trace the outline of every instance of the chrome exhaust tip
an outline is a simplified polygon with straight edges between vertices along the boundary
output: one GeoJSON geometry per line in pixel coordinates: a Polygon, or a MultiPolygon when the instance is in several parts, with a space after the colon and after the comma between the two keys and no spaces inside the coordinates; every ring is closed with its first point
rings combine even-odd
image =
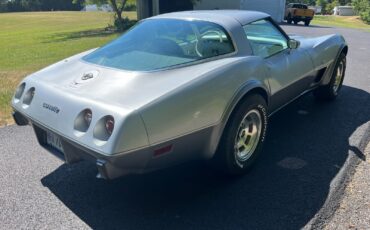
{"type": "Polygon", "coordinates": [[[117,167],[110,162],[107,161],[102,159],[97,159],[96,164],[98,170],[98,174],[96,176],[97,179],[100,179],[111,180],[127,174],[127,173],[128,172],[123,169],[117,167]]]}

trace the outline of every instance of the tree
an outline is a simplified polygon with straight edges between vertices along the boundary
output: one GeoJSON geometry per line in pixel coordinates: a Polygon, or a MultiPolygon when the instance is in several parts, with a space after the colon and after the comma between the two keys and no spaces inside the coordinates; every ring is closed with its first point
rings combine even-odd
{"type": "Polygon", "coordinates": [[[22,1],[20,0],[11,0],[13,1],[8,1],[7,6],[7,10],[10,12],[16,12],[25,11],[24,6],[23,8],[22,1]]]}
{"type": "Polygon", "coordinates": [[[39,11],[62,10],[81,10],[81,1],[83,0],[76,0],[76,4],[72,4],[72,1],[60,0],[0,0],[0,12],[3,11],[9,12],[32,11],[39,11]]]}
{"type": "Polygon", "coordinates": [[[338,0],[333,0],[332,2],[327,4],[325,10],[327,13],[332,14],[335,7],[338,6],[339,6],[339,4],[338,0]]]}
{"type": "Polygon", "coordinates": [[[109,4],[112,8],[115,14],[114,15],[115,19],[114,21],[115,28],[121,31],[127,29],[133,25],[134,25],[134,21],[129,20],[128,17],[123,17],[122,15],[126,5],[130,0],[73,0],[73,3],[78,3],[76,2],[82,3],[86,5],[91,4],[95,4],[99,6],[106,4],[109,4]]]}
{"type": "Polygon", "coordinates": [[[21,4],[24,9],[28,11],[40,11],[41,9],[41,2],[38,0],[21,0],[20,4],[21,4]]]}
{"type": "MultiPolygon", "coordinates": [[[[85,4],[95,4],[99,6],[103,5],[104,4],[110,4],[115,14],[116,20],[117,18],[118,23],[123,24],[124,24],[125,21],[122,15],[123,11],[128,0],[85,0],[85,4]]],[[[74,3],[78,2],[76,1],[78,0],[73,0],[74,3]]]]}
{"type": "MultiPolygon", "coordinates": [[[[135,21],[132,21],[127,18],[129,17],[123,17],[123,12],[126,8],[127,3],[132,4],[136,4],[136,0],[73,0],[73,3],[80,2],[84,2],[85,5],[91,4],[95,4],[99,6],[106,4],[109,4],[112,8],[115,14],[114,13],[115,19],[115,23],[114,21],[115,27],[119,30],[124,30],[134,25],[135,21]]],[[[200,0],[186,0],[194,4],[197,2],[202,1],[200,0]]]]}
{"type": "Polygon", "coordinates": [[[62,10],[81,10],[82,7],[81,0],[75,0],[77,1],[73,4],[71,1],[59,0],[39,0],[41,3],[41,9],[42,11],[46,11],[55,10],[53,11],[62,10]]]}
{"type": "Polygon", "coordinates": [[[370,0],[353,0],[353,5],[355,9],[355,10],[360,16],[363,21],[369,24],[370,24],[370,0]]]}
{"type": "Polygon", "coordinates": [[[0,12],[6,12],[7,10],[7,2],[9,1],[5,0],[0,0],[0,12]]]}

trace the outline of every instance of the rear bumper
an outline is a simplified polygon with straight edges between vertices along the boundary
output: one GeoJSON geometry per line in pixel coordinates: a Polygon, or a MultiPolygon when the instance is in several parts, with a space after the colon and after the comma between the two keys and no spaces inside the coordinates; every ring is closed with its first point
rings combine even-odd
{"type": "Polygon", "coordinates": [[[304,16],[295,16],[294,15],[293,20],[305,21],[308,20],[312,20],[313,18],[314,17],[306,16],[308,17],[304,16]]]}
{"type": "Polygon", "coordinates": [[[139,174],[153,171],[171,166],[194,159],[208,159],[213,156],[213,152],[209,148],[214,126],[207,127],[191,133],[170,140],[127,152],[109,155],[101,153],[65,136],[61,133],[15,110],[14,114],[14,118],[19,125],[31,124],[35,132],[39,144],[50,153],[69,164],[84,160],[94,162],[98,170],[97,178],[114,179],[129,174],[139,174]],[[62,151],[56,149],[47,143],[47,137],[48,133],[52,133],[53,135],[57,136],[60,141],[62,151]]]}
{"type": "Polygon", "coordinates": [[[49,146],[46,139],[47,132],[53,132],[42,125],[32,122],[31,122],[35,132],[38,141],[40,145],[53,155],[69,164],[75,163],[83,160],[87,160],[95,163],[98,170],[97,178],[106,179],[114,179],[128,174],[139,173],[144,173],[145,163],[149,160],[151,155],[149,149],[141,149],[130,153],[108,156],[99,153],[85,147],[60,135],[53,133],[60,138],[63,151],[63,153],[49,146]]]}
{"type": "Polygon", "coordinates": [[[16,111],[15,110],[12,114],[14,120],[17,125],[22,126],[28,125],[29,123],[28,119],[20,113],[16,111]]]}

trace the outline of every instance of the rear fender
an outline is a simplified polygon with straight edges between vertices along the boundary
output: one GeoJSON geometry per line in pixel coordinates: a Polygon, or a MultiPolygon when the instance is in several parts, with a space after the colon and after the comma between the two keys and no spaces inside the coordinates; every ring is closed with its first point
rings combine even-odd
{"type": "Polygon", "coordinates": [[[208,153],[206,157],[209,159],[213,157],[218,147],[221,138],[225,128],[228,122],[239,103],[243,101],[246,96],[252,94],[259,94],[264,97],[268,106],[270,99],[270,95],[269,90],[267,85],[260,81],[256,80],[251,80],[246,83],[240,87],[231,100],[223,114],[221,121],[218,125],[214,127],[211,137],[209,149],[208,153]]]}

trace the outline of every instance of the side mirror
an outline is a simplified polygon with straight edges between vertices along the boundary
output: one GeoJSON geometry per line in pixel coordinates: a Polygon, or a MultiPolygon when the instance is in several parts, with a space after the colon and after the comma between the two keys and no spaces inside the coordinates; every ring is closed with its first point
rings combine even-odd
{"type": "Polygon", "coordinates": [[[294,39],[289,39],[288,43],[288,47],[291,49],[295,49],[299,48],[300,44],[300,42],[294,39]]]}

